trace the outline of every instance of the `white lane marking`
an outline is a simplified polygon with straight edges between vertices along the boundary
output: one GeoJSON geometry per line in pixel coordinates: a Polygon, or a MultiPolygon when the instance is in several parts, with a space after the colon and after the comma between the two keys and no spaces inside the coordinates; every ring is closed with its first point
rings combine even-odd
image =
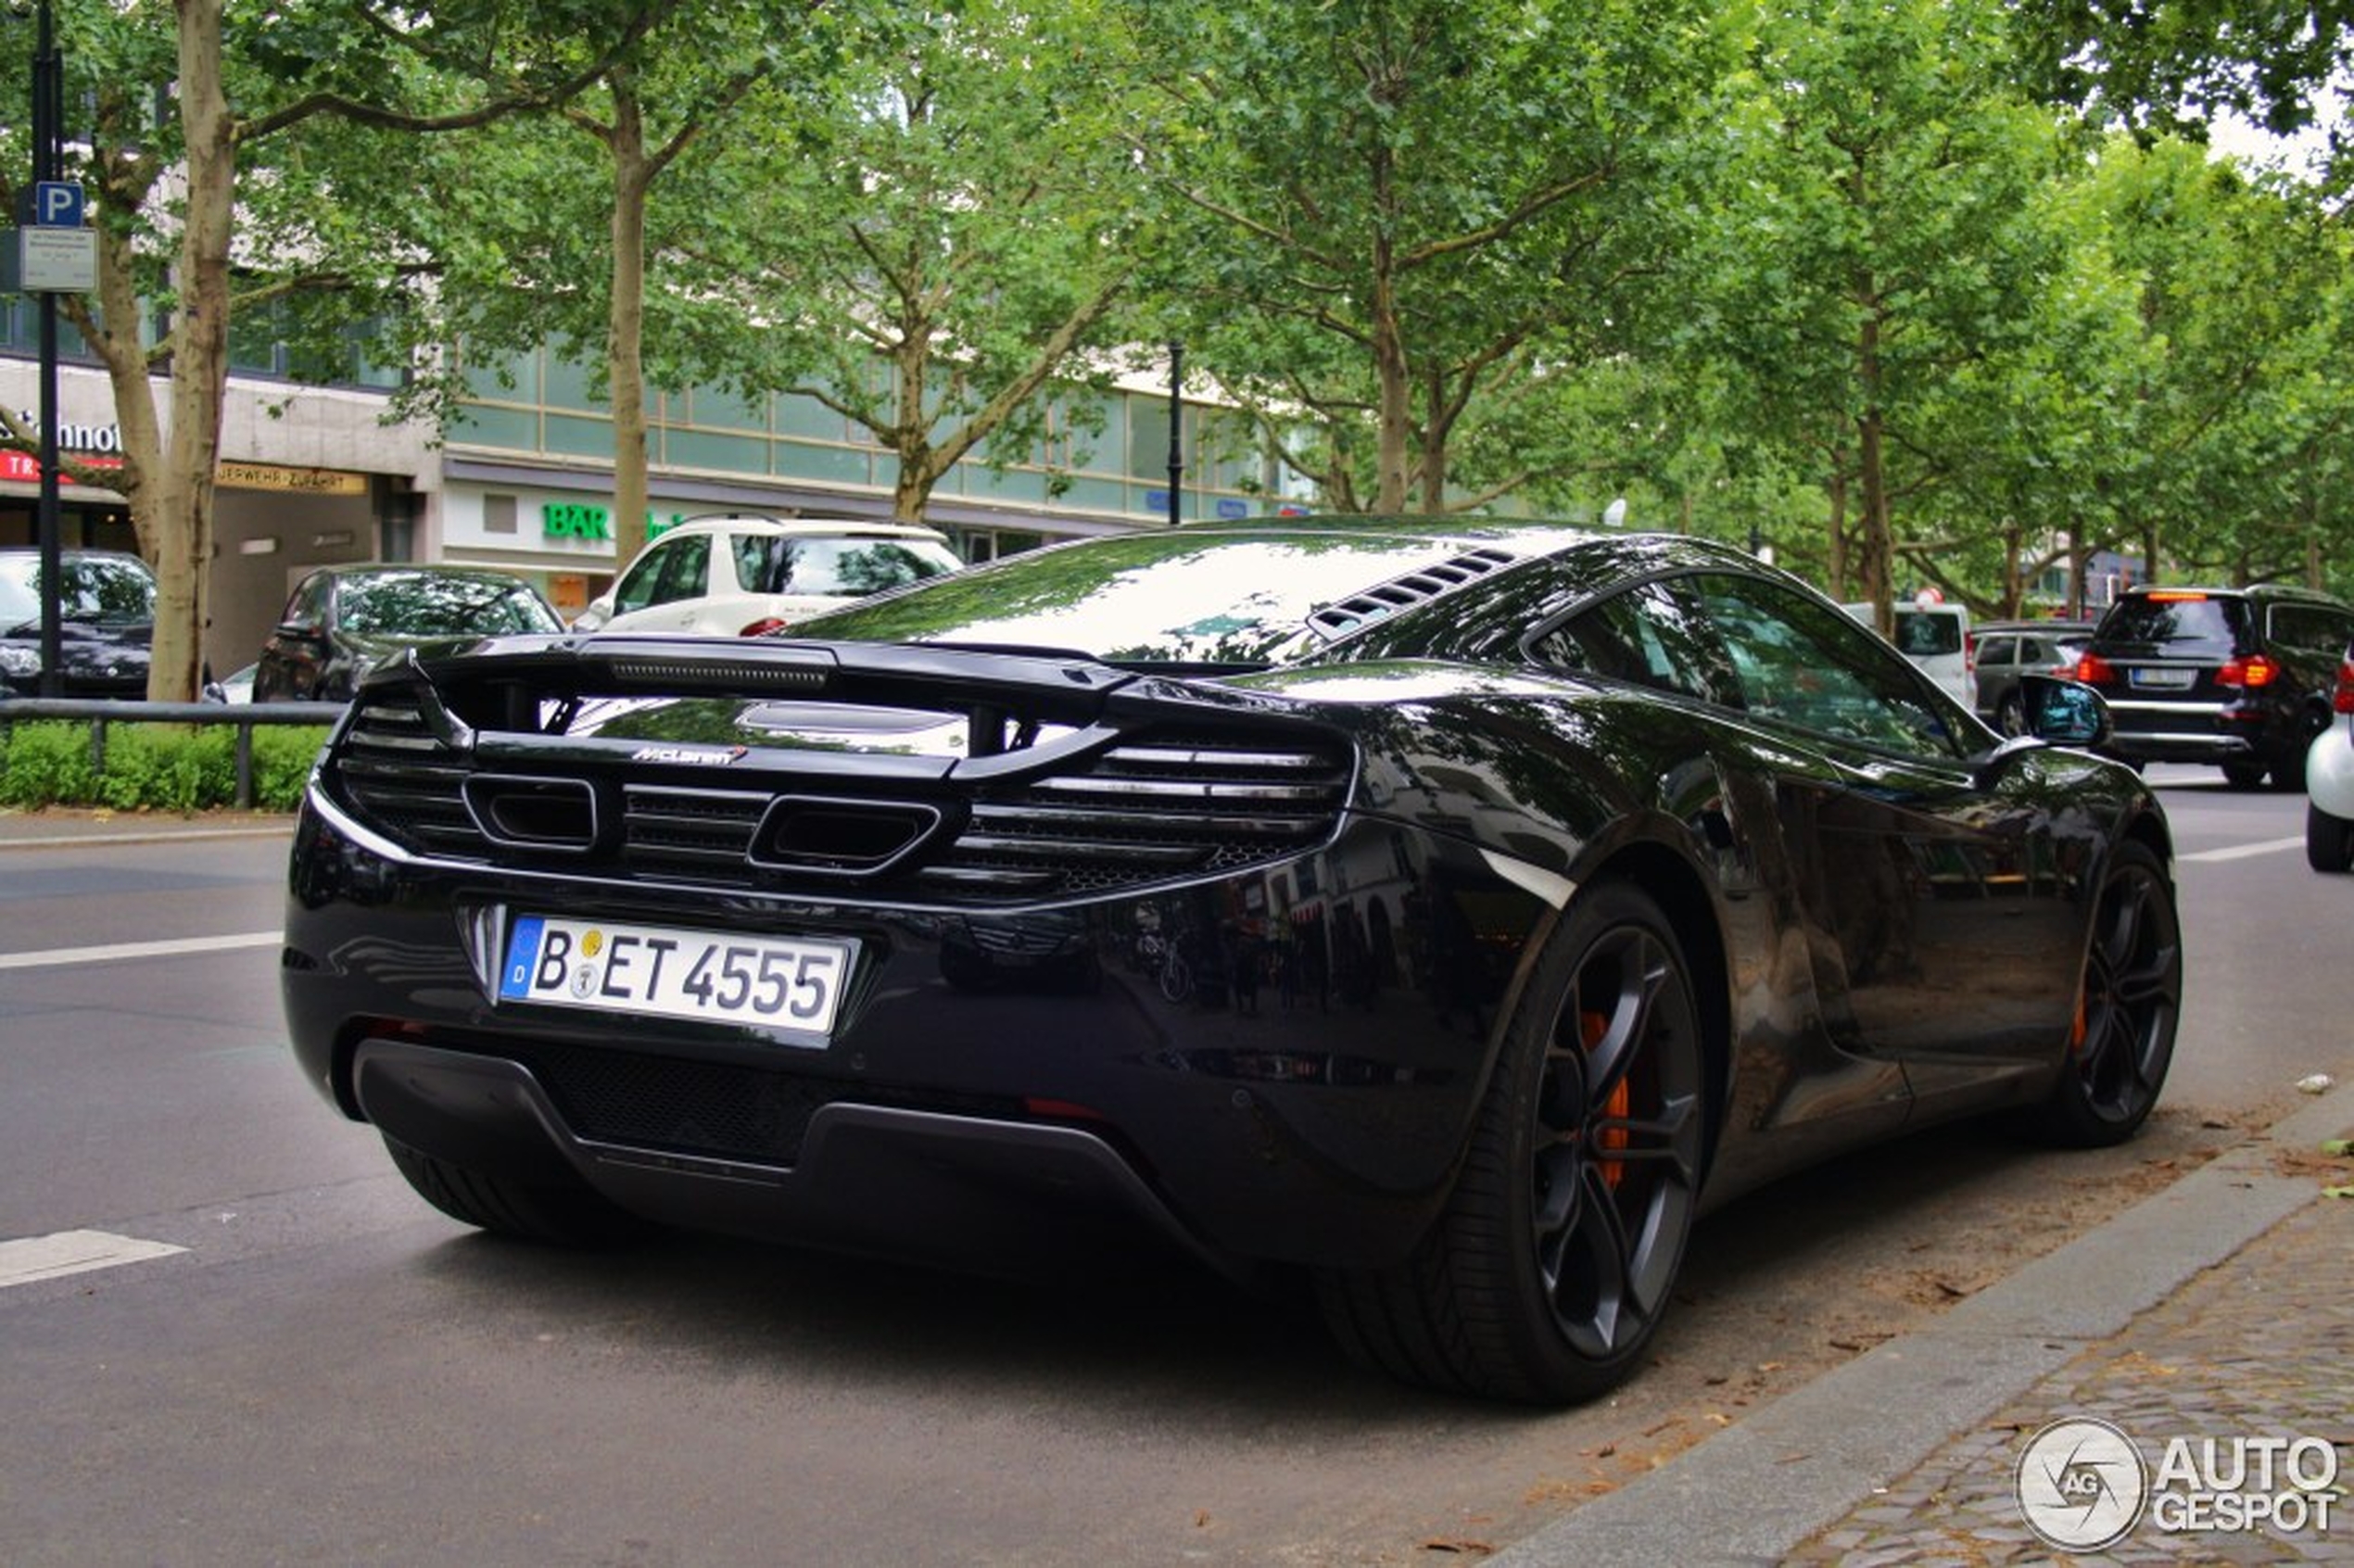
{"type": "Polygon", "coordinates": [[[0,1243],[0,1288],[160,1258],[186,1251],[185,1247],[96,1231],[80,1230],[0,1243]]]}
{"type": "Polygon", "coordinates": [[[2179,861],[2209,863],[2248,858],[2302,847],[2306,841],[2300,837],[2224,847],[2181,854],[2177,857],[2179,861]]]}
{"type": "Polygon", "coordinates": [[[284,939],[282,930],[272,930],[220,936],[164,940],[152,942],[45,950],[13,955],[0,955],[0,969],[36,967],[232,950],[279,944],[284,939]]]}

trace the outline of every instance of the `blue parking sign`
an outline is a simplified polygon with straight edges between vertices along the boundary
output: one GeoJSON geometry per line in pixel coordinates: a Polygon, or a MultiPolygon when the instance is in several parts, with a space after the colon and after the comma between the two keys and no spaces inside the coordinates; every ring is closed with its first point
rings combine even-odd
{"type": "Polygon", "coordinates": [[[84,197],[82,186],[78,182],[45,181],[35,183],[33,221],[36,226],[79,228],[84,224],[84,197]]]}

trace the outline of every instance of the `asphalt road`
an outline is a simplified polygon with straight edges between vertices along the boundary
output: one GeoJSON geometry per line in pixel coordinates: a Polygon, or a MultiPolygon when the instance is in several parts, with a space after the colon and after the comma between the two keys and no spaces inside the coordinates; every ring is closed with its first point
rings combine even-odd
{"type": "Polygon", "coordinates": [[[2189,952],[2187,1012],[2166,1108],[2134,1145],[2087,1157],[2043,1153],[1981,1128],[1953,1129],[1784,1182],[1705,1220],[1655,1363],[1611,1401],[1561,1414],[1500,1410],[1395,1387],[1350,1370],[1308,1315],[1154,1259],[1082,1259],[1027,1282],[981,1281],[740,1245],[686,1239],[614,1257],[575,1258],[500,1245],[439,1219],[392,1175],[372,1133],[331,1116],[285,1056],[272,967],[284,835],[158,844],[0,848],[0,1538],[9,1562],[617,1564],[796,1563],[1410,1563],[1506,1544],[2048,1249],[2294,1104],[2298,1077],[2353,1072],[2335,939],[2354,879],[2313,876],[2302,863],[2302,798],[2228,791],[2194,770],[2153,769],[2174,815],[2189,952]],[[116,1262],[36,1278],[42,1258],[116,1262]]]}

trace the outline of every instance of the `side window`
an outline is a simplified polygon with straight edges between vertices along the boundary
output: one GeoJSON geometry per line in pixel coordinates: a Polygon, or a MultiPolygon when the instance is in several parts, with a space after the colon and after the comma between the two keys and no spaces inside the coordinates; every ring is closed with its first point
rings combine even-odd
{"type": "Polygon", "coordinates": [[[307,578],[297,587],[282,613],[281,623],[314,632],[323,628],[327,622],[333,580],[323,573],[307,578]]]}
{"type": "Polygon", "coordinates": [[[1958,755],[1958,741],[1916,669],[1867,627],[1836,609],[1821,605],[1777,583],[1732,575],[1707,575],[1696,579],[1701,600],[1739,678],[1746,706],[1753,714],[1891,752],[1944,761],[1958,755]]]}
{"type": "Polygon", "coordinates": [[[2006,666],[2019,661],[2022,656],[2031,655],[2033,644],[2031,639],[1995,636],[1982,639],[1979,645],[1977,662],[1981,668],[1991,666],[2006,666]]]}
{"type": "Polygon", "coordinates": [[[782,541],[771,536],[745,534],[729,536],[735,590],[745,593],[762,593],[775,591],[768,586],[774,568],[774,557],[782,541]]]}
{"type": "Polygon", "coordinates": [[[708,552],[708,536],[690,535],[665,539],[644,553],[615,587],[614,608],[616,613],[637,611],[702,594],[708,552]]]}
{"type": "Polygon", "coordinates": [[[1580,670],[1728,706],[1740,706],[1740,687],[1702,619],[1690,603],[1663,582],[1652,582],[1621,592],[1585,608],[1532,644],[1531,651],[1541,663],[1560,668],[1580,670]]]}

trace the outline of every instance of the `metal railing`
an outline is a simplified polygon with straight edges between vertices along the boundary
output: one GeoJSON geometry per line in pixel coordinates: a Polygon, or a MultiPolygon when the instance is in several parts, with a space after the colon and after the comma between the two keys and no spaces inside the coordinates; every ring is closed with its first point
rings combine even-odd
{"type": "Polygon", "coordinates": [[[305,701],[234,704],[209,702],[163,702],[109,699],[0,698],[0,728],[24,721],[47,719],[80,720],[90,722],[93,769],[103,772],[107,729],[113,724],[235,725],[235,806],[250,810],[254,803],[252,739],[255,728],[261,726],[331,726],[342,716],[346,703],[305,701]]]}

